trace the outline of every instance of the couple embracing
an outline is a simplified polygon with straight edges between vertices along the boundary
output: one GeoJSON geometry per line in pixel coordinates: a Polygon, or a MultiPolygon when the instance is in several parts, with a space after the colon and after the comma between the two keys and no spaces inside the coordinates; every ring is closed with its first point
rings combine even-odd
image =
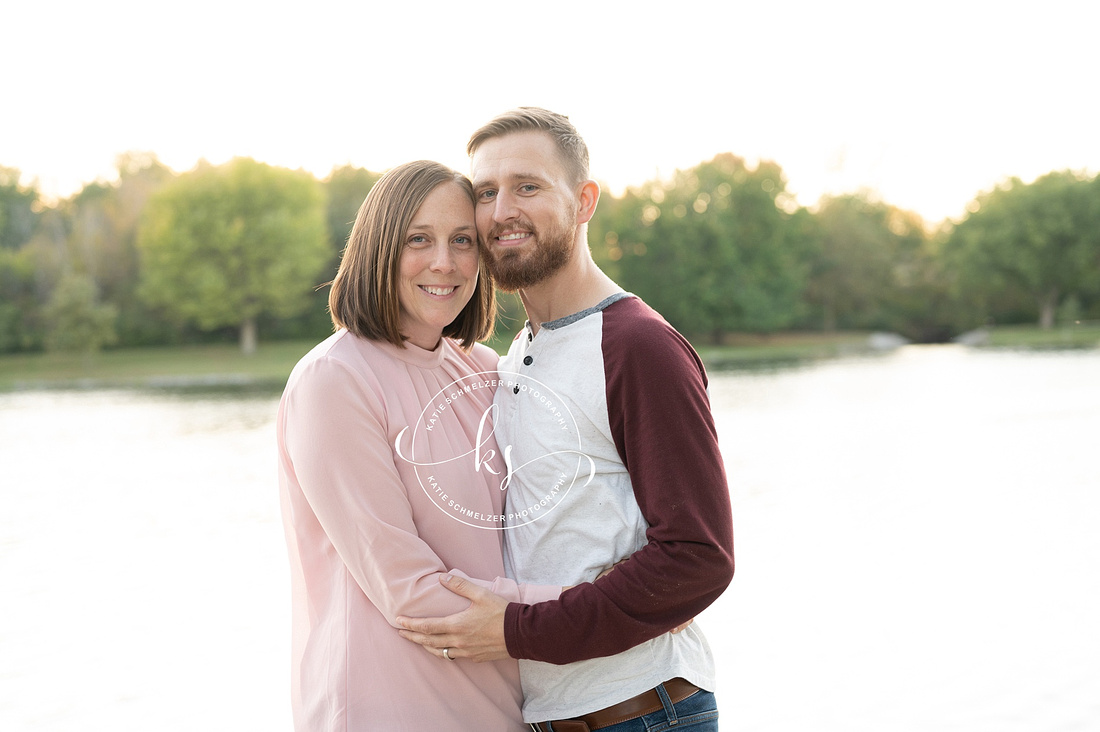
{"type": "Polygon", "coordinates": [[[713,655],[694,619],[728,587],[734,568],[729,494],[709,403],[705,369],[687,341],[637,297],[625,292],[593,263],[586,228],[598,204],[599,186],[589,178],[587,146],[566,116],[527,106],[500,115],[472,134],[470,179],[434,162],[420,161],[393,168],[371,189],[358,214],[328,300],[336,332],[298,362],[283,393],[278,419],[280,493],[290,558],[293,601],[292,704],[298,732],[593,730],[717,729],[713,655]],[[528,321],[502,359],[480,342],[493,332],[496,288],[519,293],[528,321]]]}

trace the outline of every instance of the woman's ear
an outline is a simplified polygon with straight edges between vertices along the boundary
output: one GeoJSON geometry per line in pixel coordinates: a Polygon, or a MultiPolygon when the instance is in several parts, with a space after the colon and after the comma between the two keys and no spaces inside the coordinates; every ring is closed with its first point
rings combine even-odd
{"type": "Polygon", "coordinates": [[[584,224],[589,222],[595,212],[600,194],[600,188],[598,183],[593,180],[586,180],[580,186],[578,200],[578,207],[577,224],[584,224]]]}

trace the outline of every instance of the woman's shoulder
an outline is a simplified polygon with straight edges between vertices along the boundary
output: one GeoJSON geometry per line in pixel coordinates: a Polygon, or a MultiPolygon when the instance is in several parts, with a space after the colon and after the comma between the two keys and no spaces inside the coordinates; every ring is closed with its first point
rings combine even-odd
{"type": "Polygon", "coordinates": [[[340,329],[311,348],[299,361],[296,367],[298,369],[319,364],[330,364],[346,361],[350,358],[361,358],[365,347],[369,350],[370,341],[358,337],[344,329],[340,329]]]}
{"type": "Polygon", "coordinates": [[[378,343],[355,335],[345,330],[341,329],[316,345],[297,362],[288,381],[288,386],[304,382],[315,383],[341,382],[349,380],[374,382],[376,372],[385,372],[392,360],[378,343]]]}

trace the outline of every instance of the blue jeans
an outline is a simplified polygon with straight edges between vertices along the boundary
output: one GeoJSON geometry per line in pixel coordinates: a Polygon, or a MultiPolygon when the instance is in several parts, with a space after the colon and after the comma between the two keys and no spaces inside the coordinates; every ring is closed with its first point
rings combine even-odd
{"type": "Polygon", "coordinates": [[[664,706],[662,710],[631,720],[602,728],[599,732],[665,732],[669,730],[690,730],[694,732],[718,732],[718,713],[716,699],[712,692],[701,690],[673,705],[662,684],[656,689],[664,706]]]}

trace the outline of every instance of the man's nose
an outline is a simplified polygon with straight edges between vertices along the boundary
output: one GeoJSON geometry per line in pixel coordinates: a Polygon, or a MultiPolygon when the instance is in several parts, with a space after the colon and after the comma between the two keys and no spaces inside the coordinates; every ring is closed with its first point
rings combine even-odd
{"type": "Polygon", "coordinates": [[[494,200],[493,215],[493,221],[500,223],[508,221],[517,217],[517,198],[512,194],[508,192],[498,192],[494,200]]]}

